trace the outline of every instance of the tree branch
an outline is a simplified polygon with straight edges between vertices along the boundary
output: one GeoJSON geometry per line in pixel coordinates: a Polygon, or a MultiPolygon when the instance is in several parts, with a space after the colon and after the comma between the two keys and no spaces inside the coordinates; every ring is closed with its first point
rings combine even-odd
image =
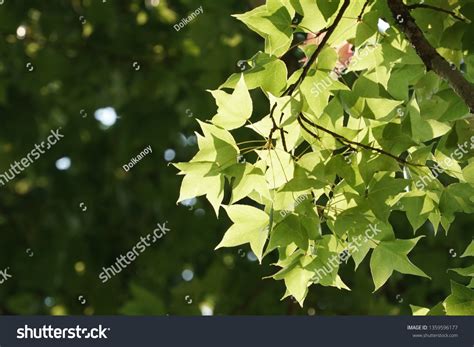
{"type": "Polygon", "coordinates": [[[428,41],[421,30],[417,25],[410,13],[410,8],[403,3],[403,0],[388,0],[388,5],[401,30],[414,47],[417,53],[423,61],[428,70],[432,70],[442,78],[448,82],[456,93],[462,98],[465,103],[470,109],[471,113],[474,113],[474,85],[468,82],[459,70],[443,58],[428,41]]]}
{"type": "Polygon", "coordinates": [[[359,22],[361,21],[367,6],[371,3],[372,0],[366,0],[366,1],[363,6],[360,13],[357,18],[358,23],[359,22]]]}
{"type": "MultiPolygon", "coordinates": [[[[423,167],[424,165],[412,163],[405,160],[384,150],[361,143],[354,141],[348,139],[343,136],[323,127],[313,122],[307,118],[301,113],[300,114],[298,120],[300,121],[300,125],[302,124],[301,120],[314,127],[315,128],[331,135],[340,142],[352,148],[350,145],[352,145],[366,149],[384,155],[388,156],[394,159],[398,162],[405,165],[418,166],[423,167]]],[[[308,131],[306,127],[302,127],[311,134],[313,132],[308,131]]],[[[319,139],[319,135],[317,138],[319,139]]]]}
{"type": "MultiPolygon", "coordinates": [[[[326,29],[321,30],[317,35],[318,37],[321,33],[326,32],[326,35],[322,39],[320,43],[313,54],[310,58],[308,62],[303,69],[302,73],[296,82],[290,86],[283,92],[282,97],[287,95],[291,96],[296,89],[301,83],[307,75],[311,67],[314,63],[326,44],[342,18],[344,13],[350,4],[350,0],[345,0],[335,19],[333,23],[326,29]]],[[[272,107],[270,114],[271,119],[273,124],[273,127],[270,132],[269,139],[270,143],[272,141],[272,137],[275,131],[280,130],[281,135],[283,144],[285,151],[287,151],[286,147],[286,143],[284,134],[284,130],[277,125],[274,118],[274,112],[276,108],[276,102],[272,107]]]]}
{"type": "Polygon", "coordinates": [[[322,39],[320,43],[313,54],[308,61],[304,68],[302,73],[296,82],[287,88],[287,89],[283,94],[283,96],[289,95],[291,96],[292,94],[305,78],[320,53],[321,52],[344,15],[344,13],[350,4],[350,0],[345,0],[335,19],[333,23],[327,29],[326,35],[322,39]]]}
{"type": "Polygon", "coordinates": [[[285,132],[283,128],[278,128],[280,129],[280,133],[282,141],[283,148],[285,152],[288,152],[288,148],[287,148],[285,136],[285,132]]]}
{"type": "Polygon", "coordinates": [[[320,140],[320,137],[316,134],[307,128],[303,122],[302,122],[301,118],[302,114],[300,114],[297,118],[298,122],[303,129],[308,133],[314,137],[315,139],[320,140]]]}
{"type": "Polygon", "coordinates": [[[466,22],[466,19],[459,16],[454,12],[446,9],[430,5],[426,4],[414,4],[410,5],[406,5],[409,10],[412,10],[420,8],[429,9],[437,11],[446,13],[450,15],[454,18],[464,22],[466,22]]]}

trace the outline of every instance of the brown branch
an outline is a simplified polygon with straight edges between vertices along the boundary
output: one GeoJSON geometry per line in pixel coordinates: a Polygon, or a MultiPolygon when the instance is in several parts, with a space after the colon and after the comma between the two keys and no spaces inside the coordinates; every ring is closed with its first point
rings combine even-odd
{"type": "Polygon", "coordinates": [[[284,132],[283,128],[278,129],[280,130],[281,137],[282,141],[283,148],[285,152],[288,152],[288,149],[286,143],[285,134],[284,136],[285,130],[284,132]]]}
{"type": "Polygon", "coordinates": [[[306,127],[302,121],[300,116],[303,114],[300,114],[297,118],[298,122],[303,129],[308,133],[314,137],[315,139],[320,140],[320,137],[316,134],[314,133],[306,127]]]}
{"type": "MultiPolygon", "coordinates": [[[[409,162],[399,157],[379,148],[373,147],[369,145],[350,140],[341,135],[336,133],[317,124],[313,122],[307,118],[302,114],[300,114],[298,119],[300,120],[300,126],[302,123],[300,117],[303,121],[317,129],[322,131],[331,135],[338,140],[351,148],[353,148],[349,145],[352,145],[363,148],[370,151],[376,152],[380,154],[388,156],[405,165],[419,166],[421,167],[425,165],[416,164],[409,162]]],[[[304,129],[309,132],[305,127],[304,129]]]]}
{"type": "MultiPolygon", "coordinates": [[[[280,131],[281,138],[283,146],[285,152],[288,152],[287,145],[286,146],[285,132],[283,128],[278,126],[273,115],[277,105],[277,103],[275,102],[270,112],[270,116],[272,123],[272,128],[268,137],[268,145],[270,146],[272,143],[273,138],[273,134],[278,130],[280,131]]],[[[283,116],[283,113],[280,119],[280,123],[283,116]]]]}
{"type": "MultiPolygon", "coordinates": [[[[307,75],[310,69],[316,60],[322,50],[326,44],[342,18],[344,13],[350,4],[350,0],[345,0],[333,23],[327,28],[322,30],[316,35],[317,37],[326,31],[326,35],[322,39],[320,43],[313,54],[310,58],[308,62],[303,69],[302,73],[296,82],[290,86],[283,92],[282,97],[287,95],[291,96],[296,89],[301,83],[307,75]]],[[[272,138],[275,131],[280,130],[283,146],[287,152],[286,143],[284,134],[284,130],[277,125],[273,115],[276,108],[276,102],[272,108],[270,113],[270,117],[273,123],[273,127],[270,132],[269,139],[270,143],[272,140],[272,138]]]]}
{"type": "Polygon", "coordinates": [[[298,42],[290,46],[287,51],[280,56],[279,55],[278,59],[281,59],[293,49],[302,45],[305,45],[308,41],[317,39],[319,36],[325,32],[325,30],[323,30],[317,33],[314,33],[315,37],[306,38],[305,40],[298,42]]]}
{"type": "Polygon", "coordinates": [[[403,3],[403,0],[387,0],[390,9],[399,27],[414,47],[417,53],[424,63],[427,69],[433,71],[449,83],[455,92],[461,97],[472,113],[474,112],[474,85],[467,81],[459,70],[443,58],[428,41],[421,30],[417,25],[410,13],[410,8],[403,3]]]}
{"type": "Polygon", "coordinates": [[[358,23],[359,22],[361,21],[367,6],[373,1],[371,0],[366,0],[366,1],[363,6],[360,13],[357,18],[358,23]]]}
{"type": "Polygon", "coordinates": [[[275,102],[271,109],[270,114],[270,116],[273,126],[268,137],[269,141],[272,141],[273,133],[277,130],[279,129],[278,125],[277,125],[275,120],[273,116],[273,114],[276,108],[277,104],[276,102],[275,102]]]}
{"type": "Polygon", "coordinates": [[[283,96],[289,95],[291,96],[292,94],[305,78],[320,53],[321,52],[338,25],[342,18],[344,13],[350,4],[350,0],[345,0],[335,19],[333,23],[327,28],[326,34],[322,39],[320,43],[313,54],[310,58],[308,62],[303,69],[302,73],[296,82],[287,88],[283,94],[283,96]]]}
{"type": "Polygon", "coordinates": [[[430,5],[426,4],[414,4],[410,5],[405,6],[410,10],[419,9],[417,8],[426,9],[430,9],[432,10],[446,13],[450,15],[454,18],[461,21],[466,22],[466,19],[459,16],[454,12],[446,9],[430,5]]]}
{"type": "MultiPolygon", "coordinates": [[[[286,131],[282,128],[284,127],[279,127],[282,143],[284,151],[288,152],[288,148],[287,148],[285,135],[286,131]]],[[[280,116],[280,118],[279,123],[282,124],[284,113],[282,112],[280,116]]]]}

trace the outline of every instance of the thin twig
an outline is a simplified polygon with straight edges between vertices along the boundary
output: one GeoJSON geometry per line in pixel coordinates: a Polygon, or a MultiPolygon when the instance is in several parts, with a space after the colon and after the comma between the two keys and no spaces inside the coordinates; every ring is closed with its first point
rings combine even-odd
{"type": "Polygon", "coordinates": [[[403,164],[407,165],[418,166],[425,166],[423,165],[417,164],[409,162],[399,157],[379,148],[374,147],[358,142],[350,140],[341,135],[338,134],[315,123],[308,119],[302,114],[300,114],[301,119],[308,124],[316,128],[333,136],[334,138],[338,139],[346,145],[349,144],[356,146],[388,156],[403,164]]]}
{"type": "Polygon", "coordinates": [[[285,135],[284,134],[285,132],[283,128],[280,128],[280,133],[282,141],[283,149],[284,147],[285,152],[289,152],[288,151],[286,143],[285,135]]]}
{"type": "Polygon", "coordinates": [[[350,0],[345,0],[333,23],[326,30],[325,28],[326,34],[322,39],[320,43],[304,68],[302,73],[296,82],[287,88],[287,89],[283,94],[283,96],[287,95],[291,96],[305,78],[314,63],[326,44],[338,25],[342,18],[344,13],[350,4],[350,0]]]}
{"type": "MultiPolygon", "coordinates": [[[[326,35],[322,39],[320,43],[313,54],[310,58],[308,62],[303,69],[302,73],[296,82],[288,87],[281,96],[291,96],[305,78],[314,63],[338,25],[342,18],[344,13],[350,4],[350,0],[345,0],[333,23],[327,28],[320,31],[316,36],[317,37],[326,31],[326,35]]],[[[273,127],[270,132],[269,139],[271,143],[273,135],[275,131],[280,130],[283,145],[286,147],[286,143],[283,129],[277,125],[273,115],[276,108],[276,102],[272,107],[270,114],[270,117],[273,123],[273,127]]]]}
{"type": "Polygon", "coordinates": [[[453,11],[427,4],[413,4],[411,5],[407,5],[407,8],[410,10],[419,9],[417,8],[425,9],[429,9],[437,11],[446,13],[457,19],[461,21],[466,22],[466,19],[459,16],[453,11]]]}
{"type": "Polygon", "coordinates": [[[366,0],[366,1],[363,6],[360,13],[357,18],[358,22],[360,22],[361,21],[366,9],[366,8],[372,0],[366,0]]]}
{"type": "Polygon", "coordinates": [[[300,125],[304,130],[315,138],[315,139],[320,140],[320,137],[316,134],[314,133],[305,126],[300,117],[299,115],[297,119],[300,125]]]}

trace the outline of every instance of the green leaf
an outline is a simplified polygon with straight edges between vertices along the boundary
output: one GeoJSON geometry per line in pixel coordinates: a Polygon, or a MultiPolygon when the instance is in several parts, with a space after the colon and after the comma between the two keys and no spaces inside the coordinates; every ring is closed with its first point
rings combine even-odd
{"type": "Polygon", "coordinates": [[[412,138],[408,132],[404,130],[401,126],[393,123],[390,123],[385,125],[377,127],[373,129],[373,134],[377,141],[383,149],[395,155],[397,155],[409,149],[412,145],[417,145],[412,138]]]}
{"type": "Polygon", "coordinates": [[[443,302],[441,302],[431,308],[427,315],[430,316],[445,316],[446,314],[445,308],[444,307],[443,302]]]}
{"type": "MultiPolygon", "coordinates": [[[[252,89],[259,88],[274,95],[279,95],[286,86],[287,70],[285,63],[276,57],[267,54],[262,52],[259,52],[250,59],[248,63],[250,64],[251,68],[242,72],[248,89],[252,89]]],[[[220,88],[235,88],[235,87],[240,79],[241,73],[235,73],[230,76],[225,83],[220,86],[220,88]]]]}
{"type": "Polygon", "coordinates": [[[218,217],[219,208],[224,196],[224,176],[220,172],[220,168],[215,163],[203,162],[190,162],[188,163],[177,163],[173,165],[181,170],[179,174],[181,175],[185,175],[182,182],[179,197],[177,203],[199,196],[206,195],[206,197],[213,207],[216,214],[218,217]]]}
{"type": "Polygon", "coordinates": [[[363,150],[361,152],[362,154],[361,163],[365,163],[363,165],[359,165],[359,170],[364,182],[369,183],[373,177],[377,172],[391,172],[399,170],[399,165],[397,161],[389,156],[377,154],[371,151],[363,150]]]}
{"type": "Polygon", "coordinates": [[[412,239],[388,241],[381,241],[377,247],[373,251],[370,262],[370,266],[373,279],[375,286],[375,291],[379,289],[388,279],[392,274],[394,270],[404,274],[408,274],[430,278],[424,272],[410,262],[407,255],[415,246],[423,236],[420,237],[412,239]]]}
{"type": "Polygon", "coordinates": [[[388,89],[388,83],[390,79],[393,66],[392,64],[398,60],[406,54],[387,43],[383,43],[379,45],[378,44],[373,55],[372,56],[375,63],[375,71],[377,78],[378,83],[382,85],[386,89],[388,89]]]}
{"type": "Polygon", "coordinates": [[[254,192],[265,198],[270,199],[270,195],[264,175],[261,169],[249,163],[234,165],[229,173],[232,177],[236,177],[232,185],[232,191],[231,204],[232,204],[246,197],[254,192]]]}
{"type": "MultiPolygon", "coordinates": [[[[323,50],[319,53],[317,63],[318,70],[325,70],[329,73],[333,72],[332,71],[336,66],[336,64],[338,60],[338,54],[334,48],[327,46],[322,49],[323,50]]],[[[328,76],[326,75],[326,77],[330,77],[328,76]]],[[[337,77],[339,76],[334,76],[337,77]]]]}
{"type": "Polygon", "coordinates": [[[216,214],[218,216],[220,205],[224,197],[224,186],[225,180],[222,171],[237,163],[237,158],[238,148],[231,134],[226,130],[213,125],[198,121],[202,129],[204,136],[197,134],[199,150],[189,163],[182,163],[174,164],[177,168],[181,170],[180,175],[184,174],[179,197],[177,202],[193,198],[204,194],[213,207],[216,214]]]}
{"type": "Polygon", "coordinates": [[[272,189],[278,188],[289,182],[293,178],[294,174],[294,162],[290,154],[280,149],[275,148],[271,150],[264,150],[256,151],[261,159],[265,161],[268,167],[265,175],[269,188],[272,189]]]}
{"type": "Polygon", "coordinates": [[[453,281],[451,281],[451,294],[444,302],[445,307],[447,315],[464,316],[469,316],[474,314],[474,291],[464,286],[453,281]]]}
{"type": "Polygon", "coordinates": [[[413,97],[408,106],[409,115],[411,123],[411,130],[413,137],[413,139],[419,142],[423,142],[428,141],[441,136],[445,134],[451,130],[451,126],[447,124],[431,119],[426,120],[421,117],[420,110],[418,104],[413,97]]]}
{"type": "Polygon", "coordinates": [[[269,216],[264,212],[254,207],[243,205],[233,205],[224,207],[227,213],[234,224],[226,231],[222,240],[216,248],[216,249],[224,247],[232,247],[244,244],[249,243],[252,250],[260,261],[262,260],[263,250],[268,234],[269,216]]]}
{"type": "Polygon", "coordinates": [[[325,27],[327,23],[322,12],[320,10],[317,4],[314,0],[292,0],[291,2],[297,11],[303,16],[302,20],[299,25],[303,30],[308,31],[308,30],[315,33],[318,32],[325,27]]]}
{"type": "Polygon", "coordinates": [[[324,235],[322,238],[315,241],[314,250],[314,254],[315,258],[306,266],[307,269],[312,271],[314,276],[313,282],[325,286],[333,286],[342,289],[350,290],[342,281],[338,275],[338,272],[340,264],[340,259],[339,255],[345,250],[343,246],[334,235],[324,235]]]}
{"type": "Polygon", "coordinates": [[[449,270],[451,270],[457,273],[462,276],[467,277],[474,277],[474,264],[466,268],[454,268],[449,270]]]}
{"type": "Polygon", "coordinates": [[[282,4],[280,7],[263,5],[243,14],[234,16],[245,24],[251,29],[257,33],[265,39],[265,52],[271,55],[280,56],[286,52],[290,46],[292,38],[293,30],[291,26],[292,18],[287,8],[282,4]]]}
{"type": "Polygon", "coordinates": [[[440,209],[441,213],[447,217],[454,219],[454,214],[457,212],[474,213],[474,201],[470,199],[474,196],[474,187],[469,184],[465,183],[455,183],[448,186],[443,192],[441,196],[440,203],[440,209]]]}
{"type": "Polygon", "coordinates": [[[435,202],[424,192],[417,192],[413,191],[405,194],[403,198],[400,201],[404,211],[406,211],[407,217],[415,232],[424,224],[434,210],[436,206],[435,202]]]}
{"type": "Polygon", "coordinates": [[[206,197],[213,207],[217,217],[218,216],[220,204],[221,204],[224,197],[224,178],[222,175],[210,176],[206,176],[191,174],[187,174],[183,179],[180,191],[180,195],[177,202],[179,202],[199,196],[206,195],[206,197]]]}
{"type": "Polygon", "coordinates": [[[348,230],[348,240],[349,242],[347,247],[355,263],[355,269],[357,269],[369,252],[371,248],[375,248],[377,245],[377,241],[388,240],[392,240],[395,238],[392,226],[388,223],[385,223],[372,219],[364,226],[360,224],[348,230]]]}
{"type": "Polygon", "coordinates": [[[306,250],[308,247],[308,236],[302,224],[302,221],[300,217],[293,214],[291,214],[282,221],[275,226],[272,231],[270,236],[270,240],[267,249],[267,253],[274,249],[278,247],[285,247],[291,244],[291,243],[295,243],[300,249],[306,250]]]}
{"type": "Polygon", "coordinates": [[[470,245],[469,245],[461,256],[462,257],[474,257],[474,240],[472,241],[471,241],[470,245]]]}
{"type": "Polygon", "coordinates": [[[199,123],[203,131],[204,136],[197,135],[199,150],[197,154],[192,158],[191,162],[213,162],[222,170],[237,163],[238,147],[232,135],[226,130],[210,124],[204,123],[198,120],[199,123]]]}
{"type": "Polygon", "coordinates": [[[474,184],[474,162],[472,162],[466,166],[462,171],[463,171],[463,175],[466,182],[471,183],[473,186],[474,184]]]}
{"type": "Polygon", "coordinates": [[[369,108],[370,108],[376,119],[380,119],[387,118],[402,102],[400,101],[387,99],[377,98],[366,98],[366,102],[369,108]]]}
{"type": "Polygon", "coordinates": [[[428,308],[412,305],[410,305],[411,311],[412,309],[412,314],[415,316],[426,316],[429,311],[429,309],[428,308]]]}
{"type": "Polygon", "coordinates": [[[244,125],[251,116],[253,108],[252,101],[244,80],[244,76],[241,75],[240,79],[231,95],[221,90],[210,91],[216,100],[216,103],[218,107],[217,115],[213,117],[212,122],[216,125],[228,130],[236,129],[244,125]]]}
{"type": "Polygon", "coordinates": [[[301,307],[303,306],[303,303],[308,291],[308,286],[310,285],[310,281],[313,276],[312,272],[305,269],[300,266],[296,266],[287,273],[284,277],[284,281],[288,291],[290,295],[291,295],[297,300],[301,307]]]}
{"type": "Polygon", "coordinates": [[[401,65],[401,66],[393,70],[389,81],[387,90],[391,95],[394,99],[409,101],[409,86],[415,84],[425,73],[424,66],[420,65],[401,65]]]}
{"type": "Polygon", "coordinates": [[[361,22],[357,26],[356,37],[355,42],[355,46],[358,47],[360,46],[372,37],[378,32],[377,27],[380,16],[377,11],[370,11],[363,16],[361,22]]]}
{"type": "Polygon", "coordinates": [[[410,307],[414,316],[445,316],[446,314],[443,304],[443,302],[440,302],[432,308],[430,309],[413,305],[410,305],[410,307]]]}
{"type": "Polygon", "coordinates": [[[392,178],[389,174],[383,173],[376,173],[369,185],[368,190],[367,202],[377,218],[383,221],[386,221],[391,211],[391,207],[388,202],[388,201],[407,187],[408,181],[404,179],[392,178]]]}
{"type": "Polygon", "coordinates": [[[276,97],[269,93],[270,109],[274,109],[274,115],[277,115],[275,121],[279,127],[284,126],[290,124],[295,121],[297,116],[301,110],[301,103],[289,96],[281,97],[276,97]]]}
{"type": "Polygon", "coordinates": [[[329,1],[325,0],[317,0],[317,5],[319,10],[327,21],[328,19],[335,13],[339,6],[340,2],[340,0],[333,0],[329,1]]]}

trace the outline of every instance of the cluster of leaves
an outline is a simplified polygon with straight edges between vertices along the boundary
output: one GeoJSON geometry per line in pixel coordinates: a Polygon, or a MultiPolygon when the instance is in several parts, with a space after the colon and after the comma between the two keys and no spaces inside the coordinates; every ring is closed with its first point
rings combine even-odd
{"type": "MultiPolygon", "coordinates": [[[[217,247],[233,247],[248,243],[260,261],[266,256],[276,252],[278,272],[271,277],[286,284],[285,297],[292,296],[302,305],[311,285],[317,285],[349,289],[340,275],[341,254],[349,253],[357,268],[371,252],[370,267],[375,289],[382,287],[394,272],[430,278],[408,259],[408,255],[424,235],[407,239],[399,238],[389,220],[394,211],[405,212],[415,234],[426,222],[431,224],[435,235],[440,229],[447,233],[458,212],[474,213],[474,135],[468,106],[446,81],[425,66],[424,62],[397,26],[404,20],[391,12],[386,1],[314,1],[268,0],[266,4],[235,17],[265,39],[265,49],[248,60],[246,70],[232,75],[218,90],[210,91],[217,103],[217,114],[208,122],[199,122],[203,134],[197,134],[199,151],[190,161],[175,164],[183,178],[179,201],[205,195],[218,215],[222,206],[233,223],[217,247]],[[302,66],[294,71],[289,70],[282,57],[296,46],[304,55],[302,66]],[[353,47],[353,54],[342,75],[336,72],[341,69],[340,45],[353,47]],[[263,115],[253,109],[255,98],[266,98],[268,107],[263,115]],[[378,27],[382,18],[389,21],[390,27],[384,31],[378,27]],[[251,136],[251,140],[239,142],[234,138],[251,136]],[[370,228],[380,230],[370,237],[366,231],[370,228]],[[308,39],[300,41],[294,39],[303,33],[308,39]],[[316,37],[317,45],[309,42],[316,37]]],[[[431,45],[457,69],[463,69],[466,80],[474,82],[474,59],[470,28],[473,6],[469,1],[450,1],[448,5],[431,0],[430,5],[445,6],[445,11],[428,8],[414,8],[413,15],[431,45]],[[452,13],[458,13],[467,20],[463,21],[452,13]]],[[[473,290],[453,281],[453,294],[444,301],[443,312],[449,314],[474,314],[473,290]]],[[[472,268],[455,270],[462,274],[472,276],[472,268]]]]}
{"type": "MultiPolygon", "coordinates": [[[[451,289],[452,293],[446,299],[430,309],[413,305],[411,305],[412,311],[414,315],[472,315],[473,313],[474,291],[471,289],[474,288],[474,264],[466,268],[455,268],[450,270],[454,271],[464,277],[472,277],[467,287],[460,284],[454,281],[451,281],[451,289]]],[[[474,241],[472,241],[461,257],[474,257],[474,241]]]]}

